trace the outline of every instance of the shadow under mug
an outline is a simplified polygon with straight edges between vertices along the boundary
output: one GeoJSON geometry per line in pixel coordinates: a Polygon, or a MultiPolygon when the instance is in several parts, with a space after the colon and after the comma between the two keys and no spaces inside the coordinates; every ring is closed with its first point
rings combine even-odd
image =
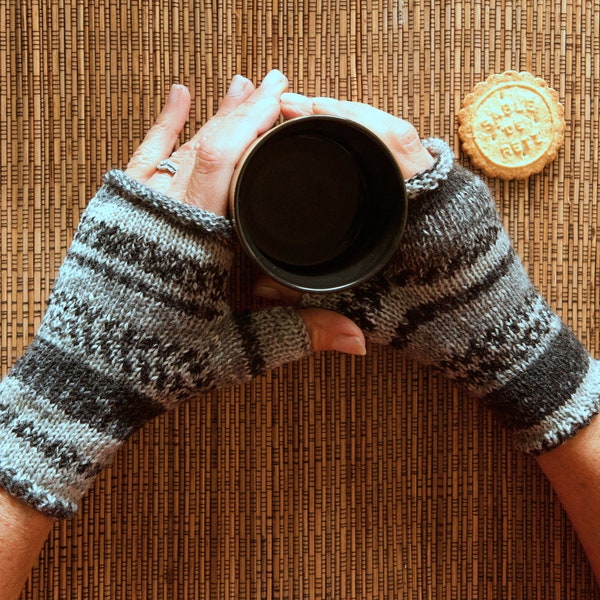
{"type": "Polygon", "coordinates": [[[301,291],[318,293],[342,290],[365,281],[387,264],[397,248],[406,222],[407,204],[404,182],[396,160],[381,139],[360,124],[338,117],[321,115],[300,117],[281,123],[263,135],[249,148],[236,167],[230,190],[230,213],[243,248],[265,273],[280,283],[301,291]]]}

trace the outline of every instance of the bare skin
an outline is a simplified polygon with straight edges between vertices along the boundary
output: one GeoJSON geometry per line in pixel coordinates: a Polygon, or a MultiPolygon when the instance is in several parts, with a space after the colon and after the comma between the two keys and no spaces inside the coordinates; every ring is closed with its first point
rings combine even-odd
{"type": "Polygon", "coordinates": [[[600,520],[599,516],[600,498],[600,418],[596,416],[590,425],[582,430],[570,440],[557,448],[538,457],[538,463],[549,480],[567,513],[584,549],[594,572],[596,579],[600,584],[600,520]]]}
{"type": "Polygon", "coordinates": [[[0,600],[12,600],[18,598],[29,573],[36,562],[43,545],[54,524],[54,520],[22,503],[0,489],[0,580],[3,584],[0,588],[0,600]]]}
{"type": "MultiPolygon", "coordinates": [[[[257,90],[248,79],[236,76],[217,114],[190,140],[171,154],[189,114],[190,94],[184,86],[174,86],[163,111],[128,165],[127,173],[145,184],[171,196],[220,214],[226,214],[228,185],[237,160],[252,141],[274,124],[280,113],[287,118],[314,113],[338,115],[353,119],[370,128],[383,139],[394,153],[405,178],[410,177],[429,168],[434,161],[423,146],[414,127],[407,122],[365,105],[322,98],[310,99],[300,95],[287,93],[287,79],[275,70],[268,75],[257,90]],[[177,177],[156,172],[155,164],[169,156],[180,165],[177,177]]],[[[596,418],[592,424],[560,447],[538,458],[539,464],[554,487],[580,537],[596,575],[600,581],[600,521],[596,512],[600,503],[600,419],[596,418]]],[[[31,508],[0,489],[0,600],[16,600],[54,523],[53,519],[31,508]]],[[[309,332],[315,350],[334,350],[360,355],[366,352],[363,333],[351,320],[330,311],[309,309],[299,311],[309,332]]],[[[266,277],[257,282],[257,294],[294,303],[297,294],[279,286],[266,277]]]]}

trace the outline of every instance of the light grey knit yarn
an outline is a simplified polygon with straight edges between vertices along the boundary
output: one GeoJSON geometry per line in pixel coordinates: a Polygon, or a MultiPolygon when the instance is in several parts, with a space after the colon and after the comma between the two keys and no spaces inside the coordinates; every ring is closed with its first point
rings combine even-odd
{"type": "Polygon", "coordinates": [[[97,473],[106,465],[123,441],[146,421],[203,391],[248,379],[280,364],[303,357],[312,350],[310,340],[298,313],[284,307],[254,313],[232,314],[225,297],[232,257],[230,221],[158,194],[116,170],[106,176],[105,183],[87,208],[58,277],[41,328],[28,350],[0,384],[0,485],[41,511],[59,518],[72,514],[97,473]]]}
{"type": "Polygon", "coordinates": [[[408,222],[397,255],[383,272],[357,288],[326,296],[304,296],[302,305],[334,309],[353,319],[373,342],[392,345],[437,368],[466,386],[476,397],[483,398],[515,434],[517,447],[527,452],[539,453],[559,445],[587,424],[600,407],[600,362],[591,358],[580,342],[549,307],[533,286],[504,229],[489,190],[482,180],[454,163],[451,149],[442,140],[429,140],[424,143],[437,158],[435,167],[406,185],[411,193],[408,222]]]}

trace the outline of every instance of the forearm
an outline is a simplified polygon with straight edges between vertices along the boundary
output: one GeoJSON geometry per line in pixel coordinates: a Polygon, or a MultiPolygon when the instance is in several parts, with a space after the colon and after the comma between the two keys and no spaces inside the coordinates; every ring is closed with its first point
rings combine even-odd
{"type": "Polygon", "coordinates": [[[33,509],[0,489],[0,583],[0,600],[13,600],[18,598],[31,569],[36,562],[40,551],[54,523],[53,519],[33,509]]]}
{"type": "Polygon", "coordinates": [[[581,429],[578,434],[557,448],[538,457],[538,462],[551,483],[557,495],[565,509],[577,533],[595,574],[596,578],[600,583],[600,419],[597,415],[588,427],[581,429]]]}

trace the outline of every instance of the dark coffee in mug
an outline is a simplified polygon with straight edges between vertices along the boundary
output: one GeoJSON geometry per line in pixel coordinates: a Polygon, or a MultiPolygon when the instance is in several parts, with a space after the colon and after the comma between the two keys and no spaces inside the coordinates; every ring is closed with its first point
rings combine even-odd
{"type": "Polygon", "coordinates": [[[397,247],[406,217],[406,201],[403,181],[393,156],[376,136],[358,124],[335,117],[316,116],[296,119],[284,123],[261,137],[241,161],[232,184],[231,198],[234,223],[244,247],[265,272],[282,283],[301,290],[317,292],[343,289],[360,282],[377,272],[389,259],[397,247]]]}
{"type": "Polygon", "coordinates": [[[272,260],[280,264],[300,269],[318,268],[343,255],[352,245],[359,231],[367,209],[367,192],[355,159],[347,150],[336,142],[321,135],[308,133],[290,137],[282,137],[265,146],[253,158],[239,193],[240,203],[239,219],[243,220],[246,229],[252,231],[253,242],[272,260]]]}

